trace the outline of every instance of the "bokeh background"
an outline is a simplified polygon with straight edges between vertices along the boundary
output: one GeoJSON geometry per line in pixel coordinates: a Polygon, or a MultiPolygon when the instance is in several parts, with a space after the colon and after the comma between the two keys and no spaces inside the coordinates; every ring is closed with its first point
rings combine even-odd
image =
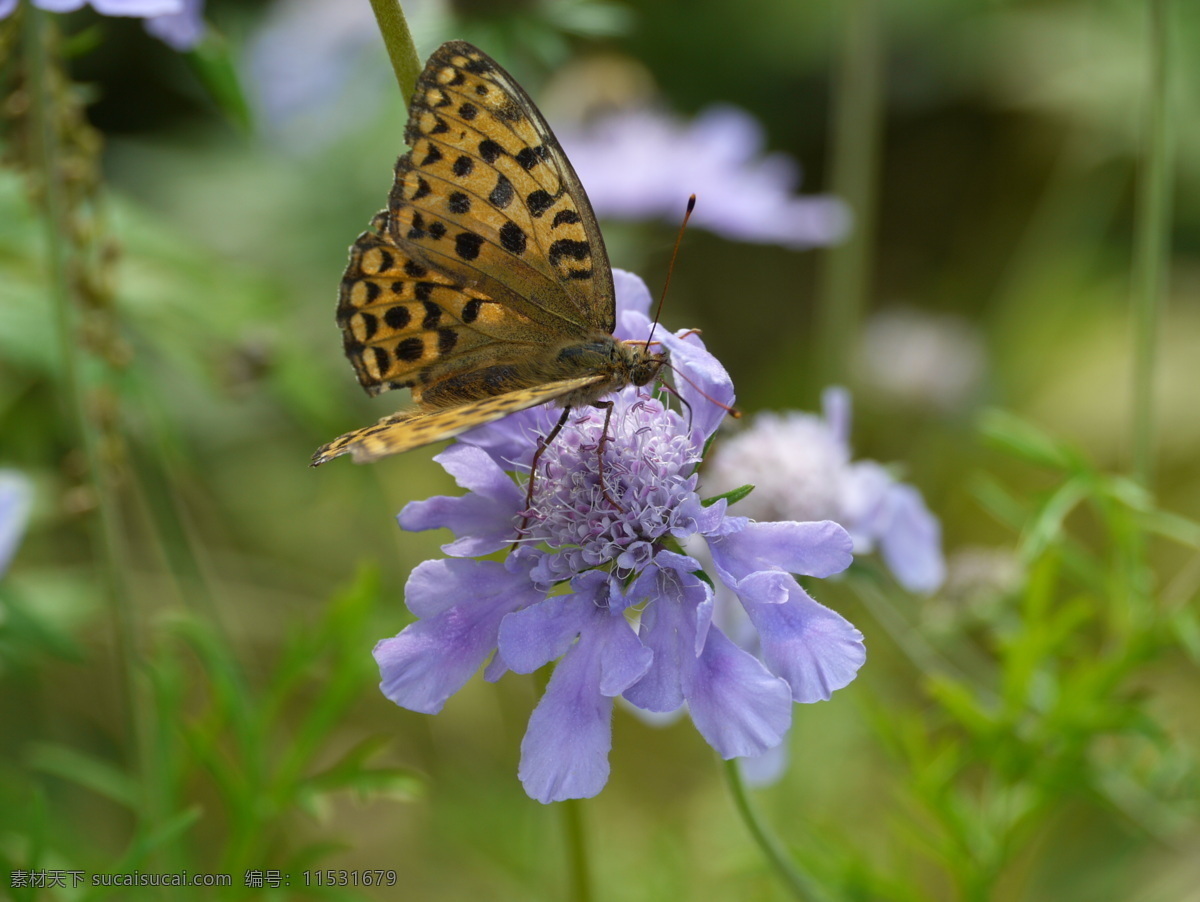
{"type": "MultiPolygon", "coordinates": [[[[833,701],[796,709],[789,771],[756,798],[792,852],[838,900],[1186,900],[1199,898],[1197,548],[1200,352],[1199,7],[1172,4],[1170,275],[1155,354],[1153,499],[1109,474],[1129,473],[1134,424],[1132,274],[1151,51],[1148,4],[1134,0],[749,0],[736,4],[677,0],[405,3],[422,57],[447,38],[470,39],[510,69],[562,130],[611,107],[639,103],[689,119],[717,102],[741,107],[762,125],[765,148],[800,162],[803,194],[834,194],[840,145],[831,124],[846,111],[847,81],[877,73],[879,106],[856,110],[879,163],[858,219],[863,307],[842,347],[822,323],[847,290],[831,282],[832,251],[743,241],[691,228],[674,271],[664,321],[697,328],[733,375],[742,409],[812,409],[832,379],[853,390],[855,453],[897,465],[941,520],[950,577],[932,597],[905,594],[878,567],[818,592],[866,633],[868,665],[833,701]]],[[[566,893],[559,811],[528,800],[516,778],[520,739],[538,690],[533,678],[475,679],[434,718],[398,709],[380,695],[370,647],[408,624],[403,581],[446,537],[400,532],[393,517],[406,502],[456,490],[425,449],[371,466],[306,466],[315,446],[394,410],[403,398],[365,398],[343,356],[333,313],[347,247],[384,202],[406,115],[366,0],[208,0],[208,37],[183,54],[147,35],[140,22],[83,11],[45,20],[49,51],[32,53],[27,9],[1,23],[5,126],[0,187],[0,463],[32,480],[33,515],[0,592],[0,860],[11,869],[228,872],[289,872],[291,888],[196,891],[207,898],[558,899],[566,893]],[[47,171],[28,98],[37,65],[58,102],[60,218],[47,218],[47,171]],[[395,870],[398,888],[304,888],[301,872],[321,868],[395,870]],[[74,325],[65,344],[56,314],[54,273],[66,267],[74,325]]],[[[716,759],[688,722],[653,727],[617,709],[610,784],[585,810],[599,899],[784,899],[730,803],[716,759]]],[[[604,221],[612,262],[662,286],[676,227],[672,221],[604,221]]],[[[106,892],[3,887],[17,899],[96,899],[106,892]]],[[[146,889],[108,891],[112,898],[159,898],[146,889]]]]}

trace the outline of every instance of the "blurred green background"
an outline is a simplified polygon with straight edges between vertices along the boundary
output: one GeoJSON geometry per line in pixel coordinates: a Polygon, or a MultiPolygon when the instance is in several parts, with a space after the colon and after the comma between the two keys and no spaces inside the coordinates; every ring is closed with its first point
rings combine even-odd
{"type": "MultiPolygon", "coordinates": [[[[210,891],[213,898],[296,898],[304,868],[393,869],[399,888],[311,889],[321,897],[522,900],[565,897],[559,812],[528,800],[515,776],[521,736],[537,692],[533,678],[475,679],[434,718],[398,709],[379,694],[370,648],[408,623],[403,581],[445,536],[401,533],[392,518],[406,502],[456,490],[425,449],[371,466],[306,466],[315,446],[394,410],[403,398],[365,398],[343,356],[333,313],[347,247],[385,200],[406,117],[365,0],[209,1],[211,33],[199,50],[180,55],[146,35],[140,23],[80,12],[51,21],[73,87],[57,86],[68,139],[63,154],[65,220],[49,223],[26,91],[30,49],[21,18],[2,23],[6,126],[0,175],[0,466],[21,469],[36,485],[35,514],[0,588],[0,861],[13,868],[168,871],[290,871],[292,888],[210,891]],[[89,476],[56,324],[51,233],[71,273],[75,380],[101,478],[89,476]],[[273,119],[263,99],[268,36],[300,74],[298,113],[273,119]],[[322,39],[339,47],[336,67],[317,53],[322,39]]],[[[879,171],[862,318],[852,350],[834,365],[854,393],[856,454],[899,463],[942,521],[951,580],[935,598],[910,598],[875,572],[818,591],[867,635],[868,665],[832,702],[795,709],[790,771],[758,800],[792,851],[838,899],[1199,900],[1197,553],[1195,528],[1102,475],[1129,471],[1132,423],[1131,262],[1148,71],[1147,4],[1133,0],[1012,0],[472,2],[407,4],[422,57],[446,38],[470,39],[512,70],[555,123],[596,99],[578,93],[600,61],[666,107],[688,116],[720,100],[758,117],[770,145],[803,163],[805,192],[831,191],[835,84],[850,8],[872,9],[880,41],[879,171]],[[1071,481],[1089,503],[1072,512],[1047,505],[1071,481]],[[1052,439],[1004,418],[978,430],[986,409],[1006,408],[1052,439]]],[[[688,723],[653,728],[617,709],[610,784],[585,806],[599,899],[784,899],[730,805],[715,757],[688,723]]],[[[696,328],[733,375],[743,409],[815,409],[825,379],[819,335],[828,253],[740,243],[692,229],[674,273],[665,321],[696,328]]],[[[1156,497],[1174,515],[1200,515],[1200,306],[1199,6],[1173,4],[1171,270],[1155,361],[1156,497]]],[[[613,262],[661,287],[675,232],[671,224],[605,224],[613,262]]],[[[102,892],[5,889],[19,899],[99,898],[102,892]]],[[[116,890],[113,898],[155,898],[153,890],[116,890]]]]}

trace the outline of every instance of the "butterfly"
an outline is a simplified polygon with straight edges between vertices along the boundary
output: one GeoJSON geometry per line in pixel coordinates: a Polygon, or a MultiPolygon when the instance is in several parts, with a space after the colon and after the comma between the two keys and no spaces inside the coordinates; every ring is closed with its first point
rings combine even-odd
{"type": "Polygon", "coordinates": [[[612,408],[601,398],[628,385],[643,386],[653,381],[668,361],[667,352],[651,352],[648,343],[615,339],[615,296],[611,269],[599,227],[586,193],[545,119],[519,84],[490,57],[468,43],[452,40],[433,52],[418,80],[405,133],[411,150],[399,158],[387,207],[353,245],[341,285],[337,315],[346,354],[367,394],[409,388],[415,406],[334,439],[313,454],[313,467],[347,453],[360,464],[446,439],[519,410],[552,401],[565,408],[557,427],[539,443],[539,451],[554,438],[572,408],[589,405],[612,408]]]}

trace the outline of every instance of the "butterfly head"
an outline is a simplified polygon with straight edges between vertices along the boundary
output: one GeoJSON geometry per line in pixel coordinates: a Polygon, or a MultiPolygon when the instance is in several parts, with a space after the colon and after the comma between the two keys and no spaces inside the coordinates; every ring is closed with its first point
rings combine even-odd
{"type": "Polygon", "coordinates": [[[665,350],[658,352],[652,352],[643,344],[624,344],[628,354],[628,379],[631,384],[638,387],[644,386],[654,381],[664,366],[669,366],[669,353],[665,350]]]}

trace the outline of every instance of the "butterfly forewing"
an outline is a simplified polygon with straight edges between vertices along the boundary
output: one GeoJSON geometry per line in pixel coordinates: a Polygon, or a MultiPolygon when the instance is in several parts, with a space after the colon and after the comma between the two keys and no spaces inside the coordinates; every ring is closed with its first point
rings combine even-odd
{"type": "Polygon", "coordinates": [[[520,86],[497,64],[471,45],[452,41],[435,51],[418,81],[406,136],[414,149],[399,160],[390,205],[392,237],[403,246],[411,244],[414,254],[553,329],[613,331],[615,306],[611,274],[602,238],[586,194],[548,125],[520,86]]]}
{"type": "Polygon", "coordinates": [[[424,387],[442,378],[529,352],[544,335],[528,335],[520,342],[514,322],[520,315],[440,271],[417,261],[388,237],[386,211],[376,215],[369,230],[361,234],[351,249],[350,261],[342,282],[337,320],[343,331],[344,348],[364,388],[373,395],[387,389],[411,388],[418,396],[424,387]]]}
{"type": "Polygon", "coordinates": [[[597,378],[589,376],[565,380],[469,402],[452,408],[432,411],[402,411],[381,419],[377,424],[347,433],[318,449],[313,458],[314,466],[348,453],[357,463],[369,462],[454,436],[512,413],[561,396],[595,382],[597,378]]]}
{"type": "Polygon", "coordinates": [[[367,393],[409,387],[416,406],[323,445],[314,456],[314,466],[345,453],[362,463],[447,438],[519,410],[550,401],[574,407],[628,384],[643,385],[666,359],[613,338],[615,303],[612,275],[600,231],[583,188],[550,129],[525,92],[500,66],[470,44],[450,41],[432,54],[417,83],[405,136],[413,149],[398,160],[388,207],[355,242],[342,283],[338,312],[346,353],[367,393]]]}

